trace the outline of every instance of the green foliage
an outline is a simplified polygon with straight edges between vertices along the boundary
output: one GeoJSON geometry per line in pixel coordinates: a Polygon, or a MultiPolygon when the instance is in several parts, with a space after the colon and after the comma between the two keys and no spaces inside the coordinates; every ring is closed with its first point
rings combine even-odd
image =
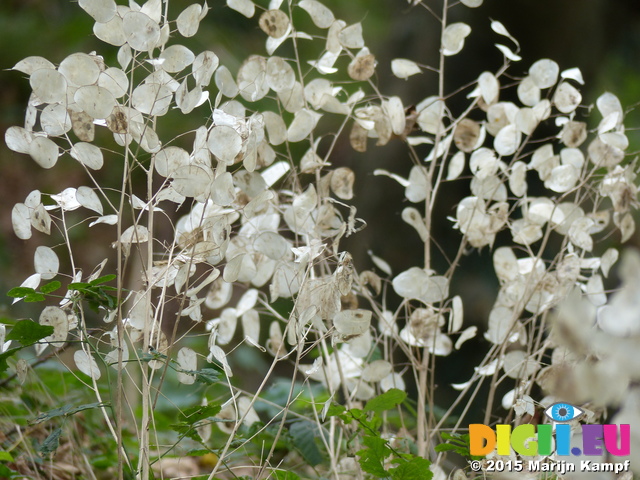
{"type": "Polygon", "coordinates": [[[199,443],[204,443],[197,431],[197,427],[202,425],[202,423],[213,418],[219,413],[221,409],[220,405],[214,404],[210,404],[205,406],[194,406],[183,410],[180,415],[181,422],[170,426],[174,431],[180,434],[181,438],[187,437],[199,443]]]}
{"type": "MultiPolygon", "coordinates": [[[[514,72],[507,69],[521,60],[519,43],[499,21],[490,21],[503,64],[481,67],[474,81],[452,86],[444,79],[452,58],[464,49],[476,27],[452,19],[466,7],[479,7],[483,0],[442,1],[442,12],[417,0],[410,10],[428,15],[437,28],[431,65],[401,57],[390,62],[393,76],[415,84],[423,99],[404,99],[376,83],[386,68],[367,46],[362,24],[339,19],[331,8],[314,0],[271,1],[227,0],[222,18],[243,27],[238,44],[254,31],[263,36],[242,61],[207,40],[207,4],[148,0],[142,5],[111,0],[81,0],[78,4],[91,17],[95,36],[108,45],[52,59],[30,55],[12,68],[27,78],[32,91],[23,123],[5,130],[6,146],[46,169],[78,167],[71,187],[33,190],[11,208],[11,224],[19,240],[50,238],[35,248],[32,274],[7,295],[25,303],[49,301],[36,321],[0,322],[0,372],[16,370],[3,381],[21,401],[0,403],[15,432],[30,419],[31,442],[7,440],[36,472],[62,456],[81,452],[94,469],[110,469],[105,477],[168,478],[172,460],[180,456],[197,479],[195,454],[215,460],[208,477],[250,462],[256,477],[338,479],[343,477],[421,480],[443,475],[444,456],[431,457],[431,438],[446,440],[435,451],[469,456],[469,436],[440,430],[468,419],[455,417],[455,407],[470,413],[485,381],[492,400],[509,382],[512,419],[534,412],[533,385],[558,366],[533,353],[564,349],[580,368],[562,370],[585,388],[615,381],[609,392],[586,392],[598,404],[614,404],[629,396],[638,374],[622,367],[616,378],[602,374],[637,351],[638,318],[628,314],[636,304],[640,255],[626,257],[621,276],[624,286],[608,300],[604,283],[619,254],[597,243],[615,233],[625,242],[635,231],[638,162],[629,158],[623,107],[613,94],[604,94],[595,102],[602,119],[595,129],[582,120],[582,74],[545,58],[514,72]],[[452,292],[471,248],[491,252],[498,291],[483,334],[486,350],[450,408],[440,409],[436,370],[479,332],[464,312],[469,292],[452,292]],[[420,249],[393,266],[371,252],[369,266],[357,250],[344,250],[368,221],[359,203],[367,189],[386,199],[391,179],[404,191],[395,208],[420,249]],[[357,164],[344,154],[348,142],[361,158],[373,142],[401,144],[409,161],[368,171],[374,160],[357,164]],[[87,266],[78,232],[96,226],[106,258],[87,266]],[[562,335],[547,336],[549,325],[561,332],[582,332],[586,335],[562,345],[562,335]],[[437,91],[421,92],[426,75],[437,74],[437,91]],[[602,358],[599,342],[620,345],[602,358]],[[451,237],[438,238],[439,224],[449,224],[451,237]],[[221,50],[191,51],[206,44],[221,50]]],[[[487,400],[487,418],[498,418],[502,404],[487,400]]],[[[14,475],[2,462],[0,475],[14,475]]]]}
{"type": "Polygon", "coordinates": [[[220,371],[210,368],[203,368],[203,369],[192,371],[194,370],[180,370],[184,373],[188,374],[192,374],[196,376],[196,381],[203,384],[212,385],[220,380],[220,371]]]}
{"type": "Polygon", "coordinates": [[[57,290],[61,287],[61,282],[57,281],[52,281],[42,286],[39,291],[29,287],[15,287],[8,291],[6,295],[13,298],[22,299],[28,303],[44,301],[46,299],[45,295],[50,294],[57,290]]]}
{"type": "Polygon", "coordinates": [[[361,444],[365,447],[357,451],[358,461],[363,471],[379,478],[407,479],[416,480],[430,480],[433,474],[429,468],[431,464],[429,460],[407,453],[399,452],[382,436],[381,429],[384,425],[381,413],[395,408],[406,399],[406,392],[396,389],[390,390],[369,400],[363,409],[346,409],[342,406],[331,406],[327,411],[327,416],[336,416],[348,425],[354,425],[356,429],[351,440],[352,443],[361,444]],[[395,463],[396,467],[388,468],[395,463]]]}
{"type": "Polygon", "coordinates": [[[272,473],[272,477],[276,480],[300,480],[301,476],[300,478],[296,473],[279,470],[274,470],[272,473]]]}
{"type": "Polygon", "coordinates": [[[4,451],[0,451],[0,462],[12,462],[13,460],[13,458],[9,452],[4,451]]]}
{"type": "Polygon", "coordinates": [[[404,462],[399,462],[398,466],[389,470],[392,479],[397,480],[431,480],[433,477],[433,472],[429,469],[431,462],[423,458],[414,456],[404,462]]]}
{"type": "Polygon", "coordinates": [[[45,456],[50,454],[56,451],[59,446],[60,442],[60,438],[62,434],[62,428],[57,428],[52,431],[44,441],[43,441],[38,450],[41,455],[45,456]]]}
{"type": "Polygon", "coordinates": [[[57,281],[52,281],[40,287],[40,291],[44,294],[48,294],[52,293],[60,288],[61,288],[61,282],[57,281]]]}
{"type": "Polygon", "coordinates": [[[23,287],[15,287],[10,290],[7,294],[9,297],[16,298],[22,298],[27,296],[28,295],[34,294],[36,293],[34,289],[33,288],[23,287]]]}
{"type": "Polygon", "coordinates": [[[480,457],[470,455],[470,449],[469,444],[470,440],[468,434],[451,434],[446,432],[442,432],[441,437],[447,443],[442,443],[435,446],[435,450],[438,452],[443,452],[452,451],[468,459],[480,459],[480,457]]]}
{"type": "Polygon", "coordinates": [[[5,372],[9,367],[7,360],[9,358],[21,350],[24,347],[17,347],[15,348],[8,349],[1,353],[0,354],[0,373],[5,372]]]}
{"type": "Polygon", "coordinates": [[[24,287],[15,287],[8,292],[7,295],[14,298],[22,298],[25,302],[30,303],[39,302],[45,300],[45,296],[41,293],[37,292],[32,288],[24,287]]]}
{"type": "Polygon", "coordinates": [[[378,413],[394,408],[405,400],[407,396],[406,392],[393,388],[388,391],[368,401],[364,407],[364,411],[378,413]]]}
{"type": "Polygon", "coordinates": [[[6,340],[15,340],[23,344],[19,347],[9,348],[0,354],[0,373],[5,372],[9,366],[7,362],[8,359],[22,350],[36,343],[40,340],[52,334],[54,329],[48,325],[43,325],[28,319],[24,319],[16,322],[11,330],[6,336],[6,340]]]}
{"type": "Polygon", "coordinates": [[[387,441],[380,437],[372,435],[364,435],[362,441],[362,442],[366,448],[358,451],[359,461],[360,465],[364,472],[374,475],[379,478],[386,478],[389,474],[384,466],[386,458],[392,454],[392,451],[389,447],[387,441]]]}
{"type": "Polygon", "coordinates": [[[167,366],[176,372],[178,372],[189,375],[194,375],[197,382],[207,385],[213,385],[220,381],[221,372],[213,368],[204,368],[197,370],[190,370],[182,368],[178,362],[167,357],[151,347],[150,353],[139,352],[138,359],[139,361],[148,362],[153,361],[165,363],[166,361],[167,366]]]}
{"type": "Polygon", "coordinates": [[[90,282],[74,282],[68,285],[69,290],[77,292],[82,300],[86,301],[91,309],[98,313],[100,306],[109,311],[113,310],[117,308],[117,297],[107,292],[116,291],[116,288],[108,285],[103,285],[103,283],[113,280],[114,275],[109,275],[90,282]]]}
{"type": "Polygon", "coordinates": [[[53,333],[53,327],[48,325],[42,325],[30,319],[24,319],[17,322],[6,336],[6,340],[15,340],[20,342],[24,347],[29,346],[46,337],[53,333]]]}
{"type": "MultiPolygon", "coordinates": [[[[0,478],[10,479],[18,476],[20,473],[10,468],[2,463],[0,463],[0,478]]],[[[0,450],[0,462],[14,462],[14,458],[9,452],[0,450]]]]}
{"type": "Polygon", "coordinates": [[[18,472],[7,467],[6,465],[0,464],[0,474],[1,478],[11,479],[22,475],[18,472]]]}
{"type": "Polygon", "coordinates": [[[289,427],[288,432],[291,438],[291,445],[298,450],[306,462],[311,466],[315,466],[320,464],[326,460],[319,446],[320,442],[318,426],[313,422],[306,420],[299,420],[291,423],[289,427]]]}
{"type": "Polygon", "coordinates": [[[40,414],[34,419],[32,423],[35,424],[41,423],[57,417],[67,417],[79,412],[92,409],[100,408],[108,405],[109,404],[95,403],[86,404],[75,407],[71,405],[66,405],[62,407],[51,410],[40,414]]]}
{"type": "Polygon", "coordinates": [[[219,413],[221,409],[220,405],[214,404],[209,404],[204,406],[195,406],[182,410],[180,415],[182,419],[182,423],[187,425],[192,426],[196,423],[210,417],[213,417],[219,413]]]}

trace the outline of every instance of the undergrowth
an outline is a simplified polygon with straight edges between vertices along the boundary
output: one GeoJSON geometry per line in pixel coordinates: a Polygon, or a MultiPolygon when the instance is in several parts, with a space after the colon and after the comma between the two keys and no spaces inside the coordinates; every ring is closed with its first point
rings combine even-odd
{"type": "Polygon", "coordinates": [[[423,65],[402,57],[391,61],[392,74],[411,83],[435,74],[438,87],[410,108],[401,97],[385,95],[376,82],[376,56],[364,45],[363,24],[338,19],[335,12],[315,0],[227,0],[228,7],[253,20],[264,34],[265,46],[234,69],[224,66],[215,51],[193,52],[180,42],[198,35],[207,4],[176,8],[169,0],[119,4],[112,0],[79,0],[79,5],[95,20],[94,33],[108,52],[72,53],[55,63],[41,56],[25,58],[12,68],[26,76],[32,89],[23,126],[10,127],[4,135],[8,147],[47,169],[63,164],[83,171],[84,184],[53,192],[33,191],[12,209],[13,228],[20,239],[38,238],[33,273],[8,293],[14,300],[39,304],[34,319],[4,319],[0,330],[2,402],[0,476],[23,478],[385,478],[410,479],[475,478],[459,455],[471,459],[466,431],[472,418],[487,424],[550,423],[541,412],[559,401],[581,406],[585,423],[639,423],[638,306],[640,256],[625,252],[620,268],[621,288],[608,294],[603,285],[620,253],[606,239],[628,240],[635,231],[633,212],[637,207],[636,159],[626,154],[625,112],[613,93],[601,94],[594,108],[581,102],[582,73],[544,58],[522,67],[518,42],[499,21],[487,21],[505,61],[497,70],[478,72],[476,82],[447,91],[447,63],[474,35],[467,23],[449,21],[450,10],[480,7],[482,0],[410,2],[411,14],[434,17],[441,28],[437,65],[423,65]],[[403,271],[371,253],[372,271],[361,268],[342,244],[367,226],[353,203],[356,174],[333,159],[338,144],[344,136],[358,153],[400,139],[406,147],[409,177],[378,169],[366,181],[382,193],[394,181],[406,189],[400,215],[423,243],[414,265],[403,271]],[[481,336],[486,353],[448,406],[437,403],[436,369],[480,332],[464,315],[465,291],[451,295],[465,256],[475,249],[492,257],[499,288],[481,336]],[[78,254],[77,229],[100,229],[99,239],[114,252],[95,266],[78,254]],[[437,218],[459,232],[455,256],[445,257],[431,231],[437,218]],[[440,211],[435,204],[455,182],[467,191],[453,212],[440,211]],[[453,112],[451,99],[466,99],[466,108],[453,112]],[[201,125],[182,132],[182,116],[201,125]]]}

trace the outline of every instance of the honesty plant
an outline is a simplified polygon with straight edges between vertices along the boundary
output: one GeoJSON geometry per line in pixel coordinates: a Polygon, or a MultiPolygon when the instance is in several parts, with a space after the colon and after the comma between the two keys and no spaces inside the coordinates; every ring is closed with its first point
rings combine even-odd
{"type": "MultiPolygon", "coordinates": [[[[484,420],[487,424],[497,416],[518,422],[560,399],[588,406],[592,422],[606,415],[604,407],[625,404],[621,414],[637,424],[638,366],[624,360],[637,349],[640,327],[635,312],[638,296],[637,254],[630,253],[621,274],[626,285],[608,301],[603,281],[618,258],[618,249],[600,247],[601,239],[618,230],[624,243],[634,234],[633,210],[637,207],[636,162],[627,157],[624,112],[616,96],[607,92],[597,99],[598,124],[587,125],[580,90],[583,80],[578,68],[563,70],[552,60],[542,59],[505,77],[508,66],[521,61],[519,44],[499,21],[490,22],[505,62],[497,71],[484,71],[466,91],[469,106],[459,114],[452,113],[445,85],[446,58],[458,54],[473,34],[468,24],[447,22],[450,8],[479,7],[483,0],[461,0],[462,6],[442,2],[439,64],[433,68],[402,58],[391,61],[393,75],[412,82],[428,69],[438,72],[439,87],[410,109],[399,96],[384,96],[373,81],[377,60],[364,43],[362,24],[338,20],[331,9],[316,0],[272,0],[267,6],[248,0],[227,0],[228,7],[255,21],[266,36],[265,49],[245,59],[236,71],[223,65],[214,51],[192,52],[180,39],[197,35],[208,5],[192,4],[170,19],[168,0],[120,5],[113,0],[79,0],[79,5],[95,20],[94,35],[117,51],[117,65],[107,65],[100,53],[73,53],[56,64],[42,57],[27,57],[12,68],[28,76],[32,90],[23,127],[9,127],[4,140],[13,151],[29,155],[41,168],[54,168],[61,157],[72,157],[85,172],[85,184],[48,194],[35,190],[11,210],[14,231],[21,240],[48,234],[52,241],[36,249],[33,274],[11,293],[16,299],[42,300],[54,290],[56,277],[65,283],[61,300],[44,308],[38,322],[53,329],[36,348],[37,355],[70,343],[78,374],[95,394],[118,449],[120,476],[126,468],[145,480],[167,453],[154,428],[154,410],[169,368],[199,396],[198,416],[177,433],[218,454],[209,479],[221,470],[246,471],[254,477],[284,469],[305,476],[340,478],[443,476],[444,458],[433,451],[444,428],[465,429],[464,418],[483,381],[491,384],[484,420]],[[398,138],[406,143],[411,169],[408,179],[383,169],[373,172],[402,184],[408,204],[401,215],[425,244],[419,264],[397,274],[384,259],[372,256],[377,272],[359,269],[340,242],[366,226],[352,203],[355,174],[349,167],[332,165],[332,153],[340,135],[347,135],[356,152],[398,138]],[[500,287],[484,333],[488,353],[468,382],[455,386],[461,395],[441,418],[434,417],[434,356],[448,356],[477,334],[477,326],[465,324],[464,295],[449,294],[463,254],[471,248],[491,251],[500,287]],[[447,181],[470,185],[449,221],[460,233],[460,246],[447,271],[434,271],[431,230],[435,201],[447,181]],[[83,264],[68,233],[81,218],[84,214],[89,225],[110,224],[114,255],[96,266],[83,264]],[[234,378],[234,353],[239,344],[260,350],[272,363],[256,391],[242,391],[234,378]],[[399,408],[402,421],[379,424],[358,409],[382,393],[409,389],[418,396],[399,408]],[[292,365],[288,395],[275,418],[257,414],[278,364],[292,365]],[[312,464],[308,450],[300,450],[307,466],[297,464],[295,456],[277,463],[273,456],[279,439],[287,432],[295,438],[302,430],[313,437],[321,459],[312,464]],[[273,432],[272,443],[249,460],[242,450],[261,431],[273,432]],[[104,404],[98,380],[115,369],[112,409],[104,404]],[[180,132],[176,114],[206,119],[199,127],[180,132]],[[313,408],[304,410],[295,402],[297,385],[304,385],[313,408]],[[137,432],[138,452],[125,451],[123,429],[137,432]],[[227,385],[225,399],[213,398],[199,384],[227,385]],[[407,474],[419,457],[432,460],[430,472],[407,474]],[[319,44],[320,57],[304,58],[299,44],[319,44]],[[120,171],[119,185],[107,185],[101,170],[120,171]],[[495,388],[506,382],[514,387],[498,404],[495,388]],[[103,322],[97,330],[86,307],[94,307],[103,322]],[[198,349],[196,339],[208,331],[208,349],[198,349]],[[172,138],[159,138],[160,125],[172,128],[172,138]],[[540,124],[556,133],[543,139],[538,132],[540,124]],[[132,383],[140,398],[123,395],[132,383]],[[330,413],[337,402],[351,413],[330,413]],[[549,314],[562,303],[557,322],[549,314]],[[543,390],[543,398],[535,398],[535,383],[543,390]],[[457,424],[449,418],[461,409],[457,424]]],[[[434,14],[425,3],[409,1],[414,9],[434,14]]],[[[389,180],[368,179],[378,189],[389,180]]]]}

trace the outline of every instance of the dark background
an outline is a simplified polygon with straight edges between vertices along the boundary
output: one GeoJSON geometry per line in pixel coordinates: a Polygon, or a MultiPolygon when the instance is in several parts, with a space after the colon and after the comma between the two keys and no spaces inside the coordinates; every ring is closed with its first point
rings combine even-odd
{"type": "MultiPolygon", "coordinates": [[[[499,20],[520,43],[523,60],[513,65],[509,73],[515,77],[525,75],[529,66],[539,58],[551,58],[559,63],[561,70],[579,66],[587,83],[582,90],[584,104],[594,103],[598,95],[607,90],[617,94],[625,108],[631,109],[627,126],[640,127],[640,118],[633,109],[640,100],[640,2],[633,0],[485,0],[485,5],[475,10],[460,6],[452,10],[450,21],[463,21],[471,25],[473,30],[462,53],[447,60],[447,92],[475,80],[483,70],[496,71],[502,63],[502,56],[492,44],[510,42],[490,30],[490,19],[499,20]]],[[[106,46],[91,35],[93,22],[74,2],[66,0],[0,0],[0,134],[13,125],[21,125],[30,88],[23,74],[7,70],[25,56],[42,55],[57,64],[70,53],[97,51],[114,65],[115,47],[106,46]]],[[[400,213],[407,204],[403,197],[403,188],[389,178],[372,176],[374,168],[384,168],[406,177],[411,166],[402,143],[395,141],[382,148],[370,145],[367,153],[355,153],[346,141],[339,144],[333,158],[334,164],[348,166],[356,172],[356,203],[359,215],[370,226],[344,243],[344,247],[354,252],[356,267],[361,270],[373,267],[365,251],[370,249],[391,263],[395,273],[422,263],[422,244],[413,230],[400,219],[400,213]]],[[[377,81],[383,94],[400,95],[407,106],[437,93],[436,75],[427,71],[406,81],[391,76],[390,61],[400,56],[436,67],[439,26],[423,8],[410,6],[405,0],[325,0],[338,17],[350,23],[362,21],[366,43],[378,60],[377,81]]],[[[84,173],[70,160],[62,161],[52,171],[41,170],[29,157],[11,152],[0,141],[0,316],[16,316],[24,307],[8,312],[9,299],[4,299],[4,292],[22,282],[33,270],[33,252],[42,240],[36,231],[32,240],[20,241],[13,234],[10,215],[13,204],[21,202],[32,189],[54,194],[67,187],[85,184],[84,173]]],[[[259,30],[255,19],[247,20],[224,6],[224,1],[212,0],[208,16],[189,45],[195,52],[212,49],[233,72],[249,53],[264,54],[264,34],[259,30]]],[[[456,278],[452,294],[464,292],[466,321],[482,324],[494,301],[497,284],[491,266],[491,257],[486,251],[473,253],[463,260],[462,269],[468,272],[456,278]]],[[[444,218],[455,213],[454,206],[463,194],[457,186],[443,192],[440,220],[431,232],[449,255],[459,243],[460,236],[444,218]]],[[[86,228],[80,228],[74,233],[88,265],[95,265],[111,253],[108,247],[91,241],[86,228]]],[[[442,382],[464,382],[471,373],[464,368],[442,382]]],[[[630,131],[631,153],[640,149],[640,137],[630,131]]],[[[180,11],[192,2],[173,0],[170,8],[180,11]]],[[[428,5],[438,12],[440,0],[426,0],[428,5]]],[[[443,271],[447,266],[445,257],[440,257],[436,266],[443,271]]]]}
{"type": "MultiPolygon", "coordinates": [[[[489,26],[490,19],[500,20],[520,42],[522,61],[512,66],[510,74],[521,77],[534,61],[541,58],[555,59],[562,69],[576,66],[582,70],[586,83],[583,92],[584,104],[592,103],[602,91],[608,90],[618,94],[624,107],[633,107],[640,99],[640,2],[629,0],[488,0],[477,10],[459,6],[451,10],[450,21],[465,21],[474,28],[462,53],[447,60],[447,92],[472,81],[484,70],[497,70],[503,59],[492,43],[510,43],[492,32],[489,26]]],[[[390,60],[403,56],[435,67],[439,26],[421,7],[412,7],[403,0],[354,0],[347,2],[325,0],[338,16],[350,23],[361,20],[365,34],[365,41],[378,60],[377,79],[382,92],[401,96],[405,104],[415,103],[437,92],[436,74],[426,72],[407,81],[397,79],[390,74],[390,60]]],[[[104,45],[91,35],[92,21],[72,0],[3,0],[0,5],[0,68],[7,69],[26,56],[41,54],[57,64],[71,52],[97,50],[107,58],[115,53],[115,48],[104,45]]],[[[17,273],[28,271],[35,242],[19,242],[11,232],[10,207],[35,188],[52,192],[81,181],[72,167],[42,171],[27,157],[11,152],[0,141],[0,187],[5,207],[0,215],[0,269],[9,274],[0,279],[0,287],[14,286],[17,273]]],[[[370,224],[378,219],[389,222],[388,214],[398,217],[397,227],[388,228],[385,237],[371,238],[365,229],[359,236],[358,242],[399,266],[414,264],[411,248],[396,248],[399,242],[403,243],[416,236],[399,219],[399,210],[388,210],[388,206],[401,204],[389,201],[389,196],[401,195],[402,187],[385,178],[364,179],[358,174],[361,187],[356,200],[362,217],[370,224]]],[[[227,8],[222,1],[212,1],[208,15],[192,44],[194,51],[212,48],[232,70],[249,54],[264,52],[263,37],[254,20],[247,20],[227,8]]],[[[336,160],[367,176],[377,167],[404,174],[411,168],[401,145],[393,143],[382,149],[369,148],[367,154],[356,154],[346,145],[340,145],[336,160]]],[[[12,125],[21,125],[30,88],[22,73],[3,70],[0,74],[0,133],[12,125]]],[[[192,2],[174,0],[171,5],[177,12],[192,2]]],[[[638,150],[639,141],[631,134],[631,151],[638,150]]],[[[428,0],[427,4],[438,12],[439,1],[428,0]]]]}

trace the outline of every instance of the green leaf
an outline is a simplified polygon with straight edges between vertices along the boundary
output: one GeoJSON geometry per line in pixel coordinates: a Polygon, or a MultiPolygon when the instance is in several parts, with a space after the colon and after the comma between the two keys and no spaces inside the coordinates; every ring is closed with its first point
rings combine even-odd
{"type": "Polygon", "coordinates": [[[407,395],[404,391],[397,389],[390,389],[390,390],[368,401],[363,409],[368,412],[372,411],[376,413],[392,409],[404,401],[407,395]]]}
{"type": "MultiPolygon", "coordinates": [[[[149,353],[143,352],[140,348],[138,351],[138,356],[137,361],[148,362],[154,360],[161,362],[165,362],[168,358],[167,355],[162,354],[152,346],[149,346],[149,353]]],[[[169,366],[172,366],[170,361],[169,366]]]]}
{"type": "Polygon", "coordinates": [[[13,470],[4,465],[0,465],[0,478],[13,478],[15,475],[19,475],[19,472],[13,470]]]}
{"type": "Polygon", "coordinates": [[[470,457],[469,443],[470,441],[468,433],[463,435],[457,434],[450,434],[444,431],[441,436],[448,443],[443,443],[435,446],[435,451],[440,452],[450,451],[454,451],[462,456],[466,457],[470,457]]]}
{"type": "Polygon", "coordinates": [[[460,446],[454,445],[450,443],[442,443],[444,444],[439,444],[434,447],[434,450],[437,452],[454,451],[458,452],[461,448],[460,446]]]}
{"type": "Polygon", "coordinates": [[[68,416],[72,415],[81,411],[87,410],[109,405],[110,404],[104,403],[92,403],[90,404],[85,404],[75,407],[68,405],[39,414],[33,421],[32,424],[37,424],[55,417],[64,416],[68,416]]]}
{"type": "Polygon", "coordinates": [[[5,451],[0,451],[0,461],[11,462],[14,460],[10,453],[5,451]]]}
{"type": "Polygon", "coordinates": [[[34,289],[33,288],[23,287],[15,287],[10,290],[7,294],[7,296],[14,298],[22,298],[30,294],[32,294],[36,293],[34,289]]]}
{"type": "Polygon", "coordinates": [[[213,417],[219,413],[221,409],[220,405],[214,403],[204,406],[195,406],[184,409],[181,414],[184,423],[190,426],[198,422],[207,418],[213,417]]]}
{"type": "Polygon", "coordinates": [[[109,285],[101,285],[99,288],[100,291],[117,291],[117,288],[109,285]]]}
{"type": "Polygon", "coordinates": [[[289,434],[291,437],[293,442],[293,446],[298,450],[308,464],[312,466],[316,466],[324,461],[324,457],[316,442],[319,432],[316,424],[308,421],[294,421],[289,428],[289,434]]]}
{"type": "Polygon", "coordinates": [[[358,460],[363,471],[381,478],[388,477],[388,473],[384,468],[384,461],[392,452],[389,448],[386,441],[382,437],[366,436],[362,438],[364,445],[368,447],[357,452],[359,458],[358,460]]]}
{"type": "Polygon", "coordinates": [[[202,443],[202,439],[195,428],[190,424],[182,422],[182,423],[170,425],[170,428],[179,434],[183,437],[187,437],[196,442],[202,443]]]}
{"type": "Polygon", "coordinates": [[[51,293],[61,287],[61,282],[57,281],[53,281],[43,285],[40,289],[40,291],[45,294],[51,293]]]}
{"type": "Polygon", "coordinates": [[[292,472],[290,472],[279,470],[275,470],[277,471],[273,471],[271,477],[275,479],[276,480],[300,480],[300,477],[296,474],[292,472]]]}
{"type": "Polygon", "coordinates": [[[429,460],[419,457],[415,457],[410,460],[402,462],[399,466],[389,470],[392,479],[397,480],[431,480],[433,476],[433,472],[429,468],[431,464],[429,460]]]}
{"type": "Polygon", "coordinates": [[[59,440],[62,433],[62,428],[58,428],[52,432],[43,442],[38,451],[44,456],[54,452],[58,448],[59,444],[59,440]]]}
{"type": "Polygon", "coordinates": [[[11,349],[10,349],[0,354],[0,373],[5,372],[8,368],[8,366],[7,359],[12,356],[19,351],[25,347],[16,347],[11,349]]]}
{"type": "Polygon", "coordinates": [[[34,293],[28,295],[24,297],[24,301],[28,303],[32,303],[44,301],[45,300],[45,296],[39,293],[34,293]]]}
{"type": "Polygon", "coordinates": [[[24,319],[17,322],[6,336],[6,340],[14,340],[19,341],[22,345],[27,346],[32,344],[52,334],[54,330],[53,326],[46,325],[42,325],[30,319],[24,319]]]}
{"type": "Polygon", "coordinates": [[[338,416],[342,415],[346,410],[346,407],[336,404],[331,404],[328,409],[326,415],[327,417],[338,416]]]}
{"type": "Polygon", "coordinates": [[[202,449],[192,449],[186,452],[187,457],[188,456],[203,456],[208,454],[212,452],[208,449],[204,449],[200,448],[202,449]]]}
{"type": "Polygon", "coordinates": [[[95,280],[90,283],[82,282],[75,282],[70,284],[68,288],[82,294],[92,310],[99,312],[99,308],[103,307],[110,311],[117,307],[117,297],[116,297],[105,292],[109,291],[113,291],[117,288],[106,285],[94,285],[94,282],[98,282],[103,280],[108,281],[113,279],[108,275],[95,280]]]}
{"type": "MultiPolygon", "coordinates": [[[[219,404],[212,403],[205,406],[196,405],[185,409],[180,413],[180,416],[182,421],[176,424],[170,425],[170,428],[184,437],[187,437],[199,443],[202,443],[202,439],[197,432],[195,424],[216,415],[220,412],[221,408],[219,404]]],[[[220,419],[212,419],[214,422],[220,419]]]]}
{"type": "Polygon", "coordinates": [[[90,285],[94,286],[99,285],[110,282],[116,278],[116,274],[108,274],[91,281],[89,284],[90,285]]]}
{"type": "Polygon", "coordinates": [[[217,370],[209,368],[205,368],[200,370],[194,371],[185,371],[185,373],[190,373],[196,375],[196,380],[197,382],[209,385],[216,383],[220,379],[220,374],[217,370]]]}

